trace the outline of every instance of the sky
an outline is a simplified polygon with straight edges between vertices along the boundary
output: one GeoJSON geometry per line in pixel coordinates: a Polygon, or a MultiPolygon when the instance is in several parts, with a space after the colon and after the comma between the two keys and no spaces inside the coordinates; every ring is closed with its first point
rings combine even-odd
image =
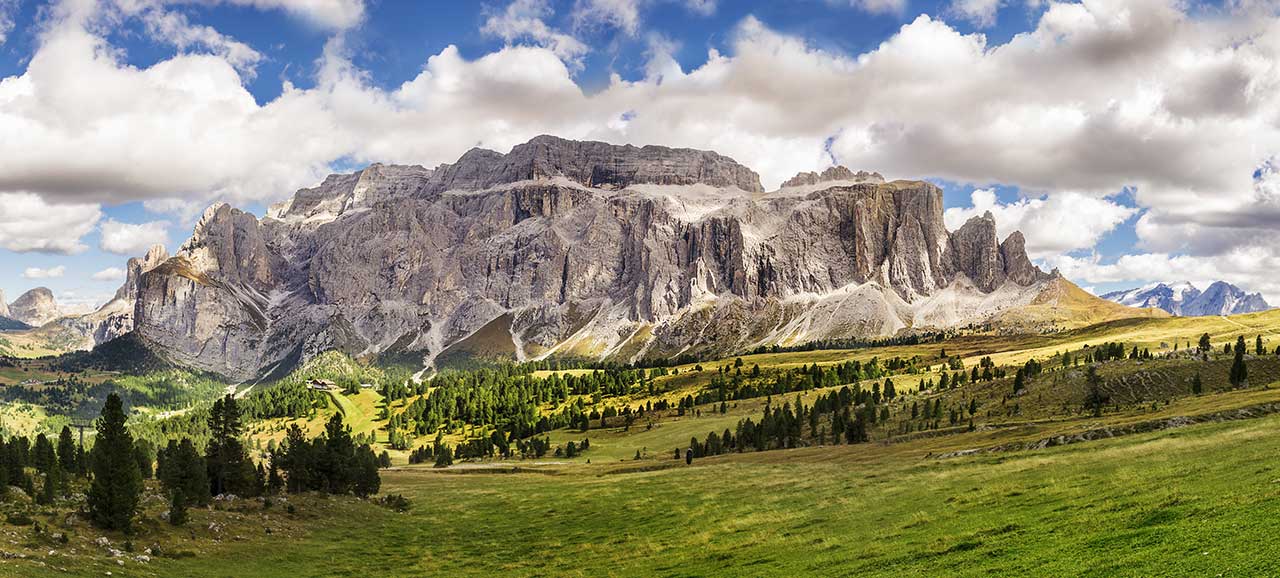
{"type": "Polygon", "coordinates": [[[926,179],[943,187],[949,228],[990,210],[1002,236],[1021,229],[1033,260],[1096,292],[1162,281],[1229,281],[1280,305],[1280,196],[1280,1],[1095,0],[1056,2],[1045,0],[496,0],[484,2],[365,0],[0,0],[0,288],[10,301],[31,287],[48,286],[68,309],[88,309],[108,300],[122,281],[126,261],[156,243],[177,250],[206,206],[224,201],[257,212],[334,173],[378,162],[438,166],[477,146],[504,152],[536,135],[717,150],[756,170],[769,189],[796,173],[839,164],[896,178],[926,179]]]}

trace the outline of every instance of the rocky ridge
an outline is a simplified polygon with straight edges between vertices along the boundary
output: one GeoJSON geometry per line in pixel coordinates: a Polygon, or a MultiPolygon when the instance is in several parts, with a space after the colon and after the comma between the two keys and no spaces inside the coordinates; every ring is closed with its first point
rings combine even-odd
{"type": "Polygon", "coordinates": [[[650,146],[637,147],[539,137],[504,154],[474,148],[452,164],[435,167],[375,165],[349,175],[336,175],[272,208],[262,220],[226,205],[210,206],[177,254],[140,276],[133,318],[138,335],[179,363],[240,379],[252,379],[328,350],[425,362],[471,347],[524,359],[551,355],[629,360],[686,353],[719,354],[772,344],[789,345],[817,339],[878,336],[970,323],[1033,300],[1049,278],[1027,260],[1020,233],[999,241],[991,214],[975,217],[954,233],[943,226],[942,190],[924,181],[892,181],[841,167],[799,175],[780,191],[765,193],[755,172],[713,152],[650,146]]]}
{"type": "Polygon", "coordinates": [[[1271,307],[1260,293],[1248,293],[1236,286],[1222,281],[1216,281],[1203,292],[1190,283],[1157,283],[1130,290],[1115,291],[1102,295],[1103,299],[1133,307],[1155,307],[1179,316],[1208,316],[1242,314],[1267,310],[1271,307]]]}
{"type": "Polygon", "coordinates": [[[6,316],[31,326],[38,327],[61,317],[62,313],[57,304],[52,291],[44,287],[37,287],[24,293],[8,306],[9,314],[6,316]]]}

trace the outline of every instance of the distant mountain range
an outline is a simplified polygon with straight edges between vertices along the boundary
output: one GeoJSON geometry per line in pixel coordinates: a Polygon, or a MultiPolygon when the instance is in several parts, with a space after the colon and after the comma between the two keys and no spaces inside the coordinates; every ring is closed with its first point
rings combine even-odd
{"type": "Polygon", "coordinates": [[[1204,316],[1227,315],[1262,311],[1272,308],[1259,293],[1248,293],[1236,286],[1221,280],[1213,283],[1203,292],[1189,282],[1167,283],[1157,283],[1134,289],[1111,292],[1101,296],[1104,299],[1132,307],[1146,308],[1151,307],[1158,308],[1177,316],[1204,316]]]}

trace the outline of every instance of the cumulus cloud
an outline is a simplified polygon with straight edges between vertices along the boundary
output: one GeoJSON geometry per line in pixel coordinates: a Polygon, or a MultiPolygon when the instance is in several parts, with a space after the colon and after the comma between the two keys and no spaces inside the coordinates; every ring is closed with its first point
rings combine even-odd
{"type": "Polygon", "coordinates": [[[908,4],[908,0],[849,0],[849,5],[872,14],[901,14],[905,12],[908,4]]]}
{"type": "Polygon", "coordinates": [[[65,254],[76,254],[88,248],[80,240],[92,231],[103,215],[98,204],[49,204],[38,195],[31,193],[0,193],[0,247],[17,252],[41,252],[65,254]]]}
{"type": "Polygon", "coordinates": [[[1016,230],[1024,233],[1028,255],[1035,259],[1094,247],[1101,238],[1137,213],[1137,209],[1120,205],[1110,200],[1069,192],[1033,199],[1024,198],[1008,204],[999,203],[992,189],[976,189],[971,194],[971,206],[946,209],[944,219],[949,230],[956,230],[970,218],[991,212],[996,221],[998,235],[1002,239],[1016,230]]]}
{"type": "Polygon", "coordinates": [[[546,23],[545,19],[552,15],[553,11],[547,0],[513,0],[504,10],[489,15],[481,29],[483,33],[499,38],[509,43],[520,41],[530,41],[549,50],[565,61],[578,67],[582,57],[590,51],[587,46],[572,36],[554,29],[546,23]]]}
{"type": "Polygon", "coordinates": [[[168,42],[180,50],[185,51],[194,47],[202,47],[220,56],[238,70],[249,76],[253,75],[257,64],[263,59],[262,55],[250,46],[226,36],[211,27],[191,24],[184,14],[158,9],[144,11],[142,18],[152,36],[168,42]]]}
{"type": "MultiPolygon", "coordinates": [[[[1272,160],[1280,148],[1280,21],[1272,11],[1227,11],[1205,20],[1179,0],[1125,0],[1046,3],[1032,29],[996,45],[981,34],[964,34],[939,19],[920,15],[872,50],[853,55],[824,49],[748,17],[737,26],[722,50],[709,50],[704,63],[686,70],[666,50],[654,49],[643,79],[612,78],[608,85],[587,95],[574,80],[575,61],[588,51],[579,40],[546,24],[551,8],[542,0],[518,0],[487,16],[483,30],[510,45],[470,60],[452,46],[429,58],[418,75],[391,89],[375,85],[348,58],[340,40],[329,42],[311,88],[285,85],[279,98],[259,104],[243,86],[246,65],[202,42],[206,54],[181,54],[142,68],[126,66],[105,39],[82,20],[65,17],[51,22],[23,74],[0,80],[0,191],[36,191],[46,202],[83,203],[135,201],[188,206],[214,200],[273,201],[323,177],[336,160],[439,164],[476,145],[503,151],[538,134],[718,150],[757,170],[770,188],[801,170],[820,170],[832,161],[897,177],[929,177],[982,186],[998,183],[1019,187],[1030,199],[1001,209],[1022,219],[1060,218],[1070,203],[1104,213],[1043,237],[1022,226],[1038,253],[1079,248],[1131,214],[1106,198],[1127,189],[1143,212],[1136,229],[1145,250],[1152,254],[1225,255],[1237,250],[1264,250],[1280,223],[1272,160]]],[[[605,17],[612,27],[629,30],[632,2],[584,2],[576,5],[605,17]]],[[[903,2],[877,0],[866,8],[902,10],[903,2]]],[[[246,1],[241,4],[286,9],[284,2],[246,1]]],[[[0,213],[0,246],[11,246],[4,230],[0,213]]]]}
{"type": "Polygon", "coordinates": [[[1280,302],[1280,282],[1271,272],[1280,266],[1280,258],[1271,250],[1254,247],[1233,250],[1225,254],[1212,257],[1158,253],[1144,253],[1125,255],[1113,260],[1106,260],[1095,254],[1083,257],[1057,256],[1045,259],[1045,265],[1058,268],[1064,276],[1084,283],[1120,283],[1136,285],[1152,282],[1189,281],[1203,289],[1210,283],[1220,280],[1230,282],[1250,292],[1261,292],[1270,303],[1280,302]]]}
{"type": "Polygon", "coordinates": [[[20,6],[20,0],[0,0],[0,46],[5,43],[9,34],[13,31],[15,24],[15,16],[17,11],[20,6]]]}
{"type": "Polygon", "coordinates": [[[58,278],[63,277],[66,271],[66,266],[57,266],[49,268],[27,267],[22,274],[23,278],[32,280],[58,278]]]}
{"type": "Polygon", "coordinates": [[[355,27],[365,18],[365,0],[165,0],[170,3],[188,3],[193,2],[211,5],[226,4],[251,7],[263,10],[282,10],[311,22],[323,28],[339,30],[355,27]]]}
{"type": "Polygon", "coordinates": [[[154,245],[164,245],[168,243],[168,230],[170,223],[166,221],[157,221],[135,224],[119,222],[109,218],[101,226],[100,248],[105,251],[119,255],[132,256],[141,255],[154,245]]]}
{"type": "Polygon", "coordinates": [[[128,274],[125,270],[118,267],[108,267],[89,276],[89,278],[95,281],[123,281],[128,274]]]}
{"type": "Polygon", "coordinates": [[[605,26],[615,28],[629,35],[634,35],[638,32],[640,25],[640,0],[576,0],[572,15],[575,27],[605,26]]]}
{"type": "Polygon", "coordinates": [[[987,28],[995,25],[998,11],[1004,4],[1002,0],[954,0],[951,5],[951,12],[968,21],[976,27],[987,28]]]}

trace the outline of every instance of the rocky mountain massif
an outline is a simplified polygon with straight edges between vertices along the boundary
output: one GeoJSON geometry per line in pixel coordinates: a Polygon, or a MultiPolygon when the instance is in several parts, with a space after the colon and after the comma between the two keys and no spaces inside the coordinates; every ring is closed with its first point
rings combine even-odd
{"type": "MultiPolygon", "coordinates": [[[[59,318],[63,315],[57,304],[52,291],[44,287],[38,287],[24,293],[0,311],[0,316],[15,320],[30,326],[40,326],[59,318]]],[[[4,296],[0,293],[0,302],[4,296]]]]}
{"type": "Polygon", "coordinates": [[[1105,294],[1101,298],[1132,307],[1154,307],[1179,316],[1206,316],[1229,315],[1262,311],[1272,308],[1259,293],[1247,293],[1235,285],[1221,281],[1213,283],[1203,292],[1190,283],[1158,283],[1131,290],[1118,291],[1105,294]]]}
{"type": "Polygon", "coordinates": [[[133,319],[137,335],[176,362],[243,380],[271,373],[327,350],[423,363],[457,353],[479,353],[525,359],[551,355],[628,360],[682,354],[720,354],[773,344],[789,345],[830,338],[874,337],[988,321],[1012,309],[1045,301],[1044,288],[1068,282],[1037,269],[1026,257],[1020,232],[1000,241],[991,215],[976,217],[952,233],[943,226],[942,190],[924,181],[885,181],[880,175],[838,168],[799,175],[777,191],[765,192],[754,172],[715,152],[569,141],[544,135],[505,154],[474,148],[454,163],[434,168],[374,165],[352,174],[336,175],[272,208],[262,220],[226,205],[209,207],[180,251],[140,276],[133,319]]]}

